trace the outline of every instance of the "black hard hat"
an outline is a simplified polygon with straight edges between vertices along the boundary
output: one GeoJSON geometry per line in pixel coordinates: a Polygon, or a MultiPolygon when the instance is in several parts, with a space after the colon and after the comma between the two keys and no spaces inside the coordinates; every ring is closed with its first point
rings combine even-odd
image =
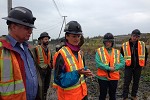
{"type": "Polygon", "coordinates": [[[50,37],[47,32],[42,32],[44,33],[41,33],[39,38],[37,39],[40,40],[41,38],[48,37],[50,40],[50,37]]]}
{"type": "Polygon", "coordinates": [[[136,29],[132,31],[132,36],[133,34],[139,36],[141,35],[141,32],[137,29],[136,29]]]}
{"type": "Polygon", "coordinates": [[[112,33],[106,33],[103,38],[103,42],[105,45],[105,42],[110,41],[112,42],[112,47],[114,43],[114,35],[113,37],[112,33]]]}
{"type": "Polygon", "coordinates": [[[110,33],[106,33],[103,38],[105,42],[106,41],[114,41],[114,36],[110,33]]]}
{"type": "Polygon", "coordinates": [[[70,22],[66,24],[64,31],[64,32],[74,34],[82,34],[82,29],[80,24],[76,21],[70,21],[70,22]]]}
{"type": "Polygon", "coordinates": [[[9,22],[12,22],[27,26],[33,28],[35,28],[34,23],[34,22],[36,19],[37,18],[33,17],[32,11],[24,7],[14,7],[16,8],[12,8],[9,13],[8,16],[8,17],[1,18],[7,20],[7,24],[9,24],[9,22]]]}

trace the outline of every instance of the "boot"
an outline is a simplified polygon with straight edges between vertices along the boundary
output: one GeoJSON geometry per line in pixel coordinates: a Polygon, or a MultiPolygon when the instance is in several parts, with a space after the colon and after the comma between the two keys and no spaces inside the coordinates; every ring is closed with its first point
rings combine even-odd
{"type": "Polygon", "coordinates": [[[137,97],[133,97],[132,95],[131,100],[138,100],[137,97]]]}
{"type": "Polygon", "coordinates": [[[128,100],[128,98],[123,98],[123,100],[128,100]]]}
{"type": "Polygon", "coordinates": [[[44,93],[44,100],[46,100],[47,94],[48,93],[44,93]]]}

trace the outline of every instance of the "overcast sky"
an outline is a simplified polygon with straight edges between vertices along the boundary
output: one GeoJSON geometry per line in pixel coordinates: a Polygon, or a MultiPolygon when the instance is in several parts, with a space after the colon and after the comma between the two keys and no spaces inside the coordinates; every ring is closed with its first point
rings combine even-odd
{"type": "MultiPolygon", "coordinates": [[[[52,39],[58,38],[63,20],[64,19],[60,16],[67,16],[66,18],[66,22],[73,20],[77,21],[81,24],[83,32],[85,37],[92,37],[101,35],[102,37],[105,33],[109,32],[113,33],[115,35],[121,35],[131,33],[134,29],[138,28],[142,33],[145,33],[150,32],[150,0],[55,0],[56,3],[58,7],[60,13],[59,14],[54,4],[53,0],[12,0],[13,2],[12,7],[21,6],[23,6],[29,8],[37,19],[35,22],[35,25],[37,29],[34,29],[33,34],[33,38],[37,38],[41,35],[39,34],[45,31],[48,32],[52,39]]],[[[0,18],[8,16],[7,15],[7,0],[0,0],[0,18]]],[[[6,21],[2,19],[0,19],[0,35],[4,34],[8,34],[7,28],[6,21]]],[[[62,30],[61,37],[65,36],[64,35],[64,32],[62,30]]]]}

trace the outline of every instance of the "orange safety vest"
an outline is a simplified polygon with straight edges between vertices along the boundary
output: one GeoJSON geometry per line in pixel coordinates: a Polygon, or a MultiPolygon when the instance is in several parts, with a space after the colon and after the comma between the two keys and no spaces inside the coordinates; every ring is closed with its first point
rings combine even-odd
{"type": "Polygon", "coordinates": [[[39,61],[37,61],[40,67],[43,68],[47,68],[47,64],[48,65],[50,66],[50,62],[51,58],[50,59],[51,55],[50,50],[48,50],[48,55],[46,55],[44,50],[42,46],[41,45],[37,45],[39,46],[36,46],[37,56],[37,60],[39,61]]]}
{"type": "MultiPolygon", "coordinates": [[[[53,66],[55,70],[55,68],[56,60],[59,53],[60,52],[55,52],[54,56],[53,57],[53,66]]],[[[53,82],[52,87],[57,89],[58,87],[58,86],[54,81],[53,79],[53,82]]],[[[53,78],[54,80],[54,75],[53,78]]]]}
{"type": "MultiPolygon", "coordinates": [[[[142,41],[138,41],[138,51],[139,65],[142,67],[144,67],[145,63],[145,43],[142,41]]],[[[127,66],[130,66],[131,64],[131,53],[129,41],[124,43],[123,43],[122,47],[124,52],[124,58],[127,66]]]]}
{"type": "MultiPolygon", "coordinates": [[[[103,63],[106,65],[109,65],[111,67],[115,67],[116,64],[120,63],[120,51],[116,49],[112,48],[111,56],[106,49],[107,48],[101,47],[97,49],[97,51],[100,57],[100,59],[102,62],[103,63]]],[[[108,72],[100,68],[98,68],[97,73],[97,75],[101,77],[105,77],[110,80],[119,80],[120,78],[120,76],[119,71],[109,72],[110,77],[108,76],[108,72]]]]}
{"type": "Polygon", "coordinates": [[[0,99],[3,100],[14,100],[12,99],[19,100],[26,100],[26,93],[25,88],[22,77],[20,69],[19,64],[15,55],[14,52],[11,51],[2,47],[2,42],[0,42],[0,99]]]}
{"type": "MultiPolygon", "coordinates": [[[[87,87],[85,82],[84,75],[81,75],[79,80],[76,84],[72,86],[67,88],[63,88],[55,84],[55,87],[57,87],[57,90],[58,100],[82,100],[87,94],[87,87]]],[[[83,61],[81,55],[82,52],[80,50],[78,53],[78,61],[75,56],[72,52],[70,48],[66,46],[65,46],[63,47],[62,47],[59,51],[55,53],[53,61],[53,65],[55,65],[56,61],[56,59],[59,53],[61,54],[64,60],[64,61],[66,68],[66,72],[71,72],[75,70],[77,70],[84,67],[83,61]]]]}

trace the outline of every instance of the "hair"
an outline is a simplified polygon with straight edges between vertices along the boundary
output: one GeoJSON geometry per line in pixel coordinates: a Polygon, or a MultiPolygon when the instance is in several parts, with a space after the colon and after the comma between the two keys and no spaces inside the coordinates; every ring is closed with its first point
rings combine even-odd
{"type": "Polygon", "coordinates": [[[6,22],[8,26],[8,28],[9,30],[12,23],[11,21],[6,21],[6,22]]]}
{"type": "Polygon", "coordinates": [[[10,29],[11,25],[14,24],[16,25],[17,23],[9,21],[6,22],[8,26],[8,29],[10,29]]]}
{"type": "Polygon", "coordinates": [[[67,41],[66,36],[69,36],[69,33],[67,31],[65,34],[65,41],[68,42],[68,39],[67,41]]]}

